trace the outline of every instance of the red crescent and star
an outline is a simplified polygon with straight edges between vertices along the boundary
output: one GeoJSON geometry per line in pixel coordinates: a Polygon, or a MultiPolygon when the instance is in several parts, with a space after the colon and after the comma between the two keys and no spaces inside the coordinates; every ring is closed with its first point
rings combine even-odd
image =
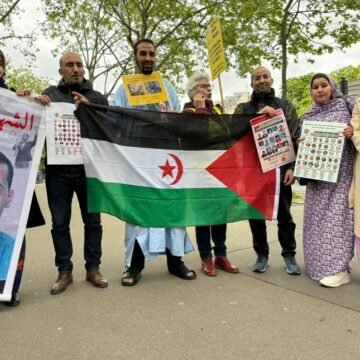
{"type": "Polygon", "coordinates": [[[179,182],[183,174],[183,165],[179,157],[174,154],[170,153],[168,155],[175,161],[176,165],[171,165],[168,159],[166,159],[166,161],[164,165],[160,166],[158,166],[162,171],[162,178],[168,176],[175,179],[168,185],[174,185],[179,182]],[[177,167],[177,174],[174,178],[174,176],[173,172],[177,167]]]}

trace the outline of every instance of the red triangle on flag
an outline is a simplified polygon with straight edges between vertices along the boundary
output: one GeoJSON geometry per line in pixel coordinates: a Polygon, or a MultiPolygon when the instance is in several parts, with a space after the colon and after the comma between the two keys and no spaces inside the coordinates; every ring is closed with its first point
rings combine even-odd
{"type": "Polygon", "coordinates": [[[206,168],[206,170],[248,203],[264,215],[265,219],[273,220],[274,212],[274,207],[278,204],[277,200],[278,196],[277,175],[275,170],[263,173],[261,169],[260,163],[252,134],[248,133],[233,145],[229,150],[224,153],[206,168]]]}

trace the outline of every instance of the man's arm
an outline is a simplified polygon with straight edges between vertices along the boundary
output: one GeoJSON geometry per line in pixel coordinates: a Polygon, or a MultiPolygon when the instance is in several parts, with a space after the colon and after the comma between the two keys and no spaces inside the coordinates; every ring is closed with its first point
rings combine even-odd
{"type": "Polygon", "coordinates": [[[130,108],[130,105],[127,98],[124,88],[123,84],[120,84],[116,92],[115,93],[112,103],[113,106],[117,106],[126,108],[130,108]]]}
{"type": "Polygon", "coordinates": [[[243,114],[244,112],[244,103],[241,103],[237,105],[233,113],[234,114],[243,114]]]}

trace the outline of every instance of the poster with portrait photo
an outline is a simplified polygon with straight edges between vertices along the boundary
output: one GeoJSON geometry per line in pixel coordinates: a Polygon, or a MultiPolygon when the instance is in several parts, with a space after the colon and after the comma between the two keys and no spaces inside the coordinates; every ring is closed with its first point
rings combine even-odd
{"type": "Polygon", "coordinates": [[[47,163],[54,165],[74,165],[83,164],[83,158],[81,145],[80,124],[74,113],[76,108],[75,105],[70,103],[52,102],[50,105],[46,107],[46,136],[47,158],[47,163]]]}
{"type": "Polygon", "coordinates": [[[11,91],[4,89],[0,89],[0,301],[6,301],[10,300],[18,260],[24,235],[35,185],[36,177],[40,161],[45,135],[44,107],[31,99],[17,96],[11,91]]]}
{"type": "Polygon", "coordinates": [[[295,153],[286,121],[282,109],[277,109],[275,117],[271,118],[265,114],[251,120],[252,131],[263,173],[264,173],[289,163],[295,161],[295,153]]]}
{"type": "Polygon", "coordinates": [[[337,182],[344,144],[345,138],[343,134],[343,130],[348,125],[343,123],[311,121],[305,120],[302,125],[302,131],[301,136],[304,140],[299,143],[299,147],[295,166],[294,175],[298,177],[310,179],[319,180],[336,183],[337,182]]]}

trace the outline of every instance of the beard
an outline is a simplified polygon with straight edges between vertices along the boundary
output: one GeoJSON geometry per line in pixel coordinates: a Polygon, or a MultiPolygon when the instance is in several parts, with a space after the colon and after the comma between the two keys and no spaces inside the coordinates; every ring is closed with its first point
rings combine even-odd
{"type": "Polygon", "coordinates": [[[143,74],[148,75],[152,73],[153,71],[153,65],[151,64],[143,64],[142,66],[142,70],[141,68],[143,74]]]}
{"type": "Polygon", "coordinates": [[[148,75],[152,73],[154,69],[154,63],[150,62],[146,62],[141,63],[137,63],[137,66],[141,73],[145,75],[148,75]]]}

